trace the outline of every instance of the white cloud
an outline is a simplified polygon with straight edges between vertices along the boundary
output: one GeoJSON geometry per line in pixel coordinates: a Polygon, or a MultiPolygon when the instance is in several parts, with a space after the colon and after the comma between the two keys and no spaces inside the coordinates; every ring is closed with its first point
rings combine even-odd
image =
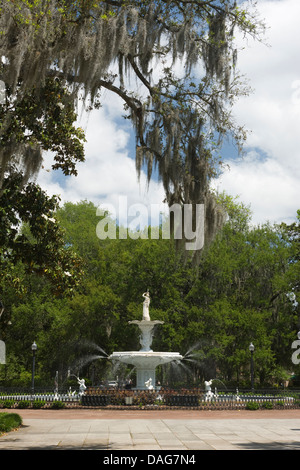
{"type": "Polygon", "coordinates": [[[233,195],[239,194],[242,202],[250,204],[254,213],[253,221],[257,223],[268,220],[272,222],[295,218],[296,212],[300,207],[300,132],[300,70],[299,55],[300,33],[298,22],[300,11],[300,2],[296,0],[258,1],[258,10],[268,26],[266,37],[269,47],[261,43],[250,41],[247,48],[240,53],[239,62],[239,69],[247,76],[254,91],[251,96],[240,99],[235,108],[236,120],[251,130],[246,149],[249,153],[243,160],[228,161],[230,169],[214,182],[214,186],[233,195]],[[265,158],[259,158],[260,153],[265,158]]]}
{"type": "Polygon", "coordinates": [[[89,115],[83,114],[79,124],[86,130],[85,162],[77,164],[78,176],[59,177],[57,172],[49,171],[54,156],[50,153],[44,156],[44,167],[38,176],[37,181],[49,195],[60,195],[62,204],[67,201],[76,203],[81,200],[91,201],[97,206],[113,205],[118,213],[119,199],[126,196],[128,208],[134,204],[142,204],[148,207],[152,204],[162,204],[164,197],[163,185],[155,181],[151,181],[148,191],[146,174],[142,172],[139,182],[135,166],[135,161],[130,154],[130,140],[132,136],[130,131],[119,117],[123,113],[119,102],[113,95],[106,98],[104,106],[96,111],[92,111],[89,115]]]}
{"type": "Polygon", "coordinates": [[[279,223],[283,221],[290,222],[294,219],[296,212],[299,207],[299,188],[293,175],[288,172],[284,172],[280,163],[274,159],[268,158],[262,160],[261,155],[251,150],[244,159],[231,162],[230,170],[224,173],[221,179],[214,183],[214,187],[220,191],[224,189],[230,194],[240,196],[240,201],[247,205],[250,204],[250,208],[253,212],[252,223],[256,225],[264,222],[279,223]]]}

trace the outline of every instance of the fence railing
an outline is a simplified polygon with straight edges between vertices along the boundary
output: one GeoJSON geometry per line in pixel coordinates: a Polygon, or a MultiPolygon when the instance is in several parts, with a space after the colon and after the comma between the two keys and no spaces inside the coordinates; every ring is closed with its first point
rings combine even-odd
{"type": "Polygon", "coordinates": [[[216,391],[209,395],[202,389],[187,389],[175,390],[169,389],[147,390],[104,389],[96,387],[88,387],[83,395],[79,394],[78,391],[62,390],[60,392],[47,390],[42,391],[14,390],[0,390],[0,407],[4,407],[5,403],[10,403],[12,407],[17,407],[26,401],[29,407],[38,402],[44,403],[48,406],[60,402],[68,406],[99,407],[134,407],[159,408],[163,407],[176,408],[182,407],[202,409],[243,409],[249,407],[249,403],[256,404],[257,407],[270,408],[300,408],[300,390],[283,390],[273,389],[255,390],[255,392],[248,390],[228,390],[220,392],[216,391]]]}

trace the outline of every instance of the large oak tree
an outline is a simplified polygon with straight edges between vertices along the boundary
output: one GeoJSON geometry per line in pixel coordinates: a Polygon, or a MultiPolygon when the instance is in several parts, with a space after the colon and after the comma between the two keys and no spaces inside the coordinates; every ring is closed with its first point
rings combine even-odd
{"type": "Polygon", "coordinates": [[[206,221],[209,232],[213,234],[223,221],[223,215],[209,190],[209,180],[219,170],[216,146],[224,136],[231,135],[240,148],[245,136],[243,127],[235,123],[231,113],[233,102],[242,93],[246,92],[236,68],[237,51],[234,37],[235,31],[258,37],[264,27],[257,17],[251,1],[239,4],[234,0],[108,0],[104,1],[84,0],[7,0],[1,2],[0,19],[0,51],[2,59],[0,77],[7,87],[8,101],[1,110],[4,116],[1,131],[1,158],[4,165],[17,154],[26,157],[26,169],[37,170],[41,161],[41,150],[52,148],[56,153],[56,168],[61,166],[66,173],[73,172],[76,161],[82,159],[78,133],[73,129],[68,136],[74,144],[70,150],[64,138],[57,152],[57,135],[51,135],[52,142],[46,141],[41,124],[49,119],[49,109],[44,96],[49,78],[57,78],[67,91],[60,102],[57,98],[50,117],[60,120],[66,106],[74,107],[80,94],[92,107],[101,104],[101,93],[105,88],[123,99],[127,117],[132,121],[136,136],[136,165],[138,174],[146,164],[150,180],[155,164],[164,186],[167,203],[204,203],[206,208],[206,221]],[[25,108],[38,124],[33,130],[30,120],[20,117],[18,110],[30,94],[36,101],[32,109],[25,108]],[[17,129],[18,138],[8,140],[6,135],[12,135],[12,121],[17,129]],[[32,137],[27,143],[28,130],[32,137]]]}

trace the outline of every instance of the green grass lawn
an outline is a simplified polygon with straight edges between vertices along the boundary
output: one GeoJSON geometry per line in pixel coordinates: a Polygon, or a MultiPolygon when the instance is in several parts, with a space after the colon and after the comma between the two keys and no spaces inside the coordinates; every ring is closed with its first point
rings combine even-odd
{"type": "Polygon", "coordinates": [[[14,429],[19,427],[22,423],[22,418],[17,413],[1,412],[0,413],[0,435],[5,432],[8,432],[14,429]]]}

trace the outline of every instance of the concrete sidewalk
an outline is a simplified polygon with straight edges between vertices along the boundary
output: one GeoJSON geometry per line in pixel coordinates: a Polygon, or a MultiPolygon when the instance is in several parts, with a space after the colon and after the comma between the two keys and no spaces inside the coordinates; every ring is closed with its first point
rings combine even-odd
{"type": "Polygon", "coordinates": [[[23,426],[18,430],[0,436],[0,450],[100,450],[104,451],[119,450],[148,450],[166,450],[170,451],[187,450],[300,450],[300,410],[276,411],[214,411],[210,412],[182,410],[166,411],[138,411],[96,410],[15,410],[23,419],[23,426]]]}

